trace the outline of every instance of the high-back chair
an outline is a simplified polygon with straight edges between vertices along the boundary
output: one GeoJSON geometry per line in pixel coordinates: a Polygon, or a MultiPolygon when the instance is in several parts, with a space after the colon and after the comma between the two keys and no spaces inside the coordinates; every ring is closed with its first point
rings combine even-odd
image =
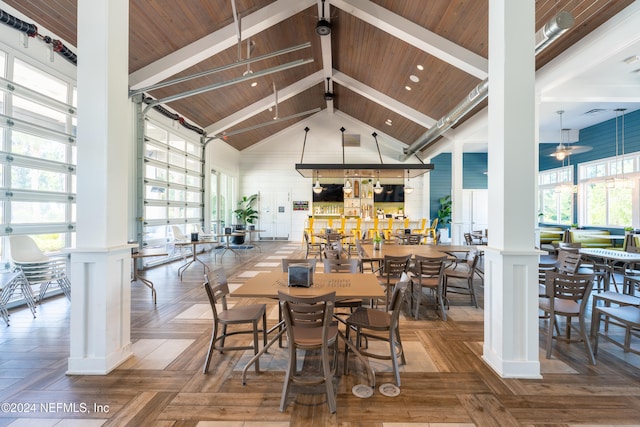
{"type": "Polygon", "coordinates": [[[14,235],[9,237],[9,241],[12,263],[21,269],[29,285],[40,285],[38,301],[42,301],[51,283],[56,282],[63,293],[69,300],[71,295],[71,285],[66,273],[66,259],[61,257],[49,257],[42,252],[31,237],[24,235],[14,235]]]}
{"type": "Polygon", "coordinates": [[[180,227],[176,225],[172,225],[171,228],[173,239],[174,246],[170,256],[173,256],[178,250],[183,258],[184,259],[187,255],[190,248],[186,246],[179,245],[175,245],[176,242],[185,242],[190,240],[184,233],[180,227]]]}
{"type": "Polygon", "coordinates": [[[386,255],[384,256],[382,269],[379,273],[378,279],[380,283],[385,289],[385,309],[389,309],[391,289],[400,278],[409,270],[410,262],[412,255],[411,254],[404,256],[396,256],[386,255]]]}
{"type": "Polygon", "coordinates": [[[437,257],[428,257],[417,255],[415,257],[415,264],[411,271],[414,276],[411,281],[412,289],[412,295],[415,299],[414,316],[417,321],[419,318],[419,311],[421,302],[424,297],[422,290],[426,288],[430,290],[434,295],[436,309],[439,309],[442,320],[446,321],[446,316],[443,291],[443,280],[447,256],[437,257]]]}
{"type": "Polygon", "coordinates": [[[338,273],[342,272],[351,273],[356,273],[360,272],[360,261],[358,258],[342,259],[332,259],[328,258],[323,260],[324,264],[324,273],[338,273]]]}
{"type": "Polygon", "coordinates": [[[436,235],[437,230],[437,226],[438,224],[439,218],[435,218],[432,222],[429,228],[426,229],[425,232],[426,235],[432,237],[434,243],[436,242],[437,238],[437,233],[436,235]]]}
{"type": "Polygon", "coordinates": [[[388,220],[387,227],[382,230],[383,231],[383,235],[385,240],[391,240],[393,232],[393,218],[388,218],[388,220]]]}
{"type": "Polygon", "coordinates": [[[315,257],[322,258],[323,243],[313,243],[310,238],[308,232],[305,230],[303,233],[305,245],[305,258],[308,258],[309,255],[313,255],[315,257]]]}
{"type": "Polygon", "coordinates": [[[379,219],[376,215],[373,219],[373,223],[372,227],[368,230],[368,238],[371,239],[375,238],[375,237],[380,235],[379,226],[379,219]]]}
{"type": "Polygon", "coordinates": [[[413,233],[420,234],[426,234],[427,220],[426,218],[422,218],[420,221],[419,228],[412,230],[413,233]]]}
{"type": "MultiPolygon", "coordinates": [[[[226,297],[230,294],[224,269],[220,268],[208,273],[205,277],[204,288],[208,297],[213,314],[213,328],[209,347],[203,369],[203,374],[208,372],[214,349],[221,353],[225,351],[254,349],[254,356],[259,350],[259,334],[263,335],[263,345],[266,346],[267,342],[266,315],[266,304],[257,304],[228,307],[226,297]],[[236,346],[225,346],[225,341],[227,337],[240,334],[252,334],[253,338],[252,345],[236,346]],[[227,327],[233,325],[251,325],[251,329],[244,329],[228,331],[227,327]]],[[[255,361],[255,371],[259,372],[259,360],[255,361]]]]}
{"type": "Polygon", "coordinates": [[[337,323],[333,319],[333,311],[335,300],[335,292],[315,297],[302,297],[290,295],[279,291],[280,308],[285,322],[289,353],[289,358],[282,391],[280,406],[280,410],[284,411],[292,382],[308,385],[325,384],[328,405],[331,413],[336,413],[336,400],[332,378],[336,368],[338,351],[337,345],[338,329],[337,323]],[[306,377],[303,372],[297,372],[297,349],[304,350],[320,350],[321,364],[321,374],[306,377]],[[330,357],[330,347],[333,348],[332,363],[330,357]]]}
{"type": "Polygon", "coordinates": [[[479,259],[479,255],[477,251],[473,250],[468,252],[466,259],[464,263],[457,263],[455,269],[451,268],[445,269],[444,274],[444,278],[443,291],[445,299],[449,292],[466,294],[470,295],[472,306],[478,307],[477,301],[473,284],[473,278],[476,271],[479,259]],[[452,281],[449,279],[459,279],[461,280],[452,281]]]}
{"type": "MultiPolygon", "coordinates": [[[[400,387],[401,383],[398,365],[398,358],[402,364],[406,364],[399,328],[399,318],[409,280],[408,276],[405,272],[395,286],[389,311],[382,311],[374,308],[358,307],[346,320],[346,326],[345,339],[350,342],[363,356],[385,360],[391,360],[396,385],[400,387]],[[381,340],[389,344],[389,353],[384,354],[371,351],[362,347],[362,338],[369,340],[381,340]],[[355,342],[350,341],[350,334],[354,329],[356,333],[355,342]]],[[[347,346],[344,357],[344,372],[348,374],[348,361],[349,351],[347,346]]]]}
{"type": "Polygon", "coordinates": [[[593,275],[569,274],[557,272],[546,272],[545,284],[546,288],[545,296],[539,298],[539,308],[544,311],[548,318],[546,349],[546,357],[551,359],[552,339],[563,340],[569,342],[583,341],[589,360],[592,365],[596,364],[588,333],[585,324],[585,314],[587,303],[593,284],[593,275]],[[556,316],[565,316],[567,332],[565,336],[554,335],[554,330],[558,331],[556,316]],[[569,332],[572,328],[580,334],[580,339],[571,341],[569,332]],[[578,326],[574,325],[571,321],[572,317],[578,319],[578,326]]]}

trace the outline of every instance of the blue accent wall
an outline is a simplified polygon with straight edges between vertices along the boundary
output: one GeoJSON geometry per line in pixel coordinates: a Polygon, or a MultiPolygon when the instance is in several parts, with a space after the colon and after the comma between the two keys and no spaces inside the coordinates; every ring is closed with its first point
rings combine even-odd
{"type": "Polygon", "coordinates": [[[439,208],[439,199],[447,195],[452,195],[452,189],[451,185],[452,179],[452,157],[451,153],[442,153],[431,160],[431,162],[434,166],[434,170],[430,172],[430,218],[433,219],[437,216],[437,212],[439,208]]]}
{"type": "MultiPolygon", "coordinates": [[[[615,136],[615,118],[593,126],[580,130],[579,137],[579,141],[572,144],[591,146],[592,150],[585,153],[570,156],[571,165],[574,165],[574,175],[577,179],[577,171],[576,164],[587,162],[603,158],[614,157],[616,153],[615,136]]],[[[625,114],[625,153],[630,153],[640,151],[640,109],[634,112],[625,114]]],[[[562,162],[549,155],[555,148],[556,144],[541,144],[539,154],[540,158],[539,163],[539,170],[546,170],[556,168],[562,166],[562,162]]],[[[621,117],[619,117],[619,128],[618,132],[619,150],[619,154],[621,154],[622,133],[621,132],[621,117]]]]}
{"type": "Polygon", "coordinates": [[[488,187],[487,181],[488,161],[488,157],[487,153],[463,153],[463,182],[462,189],[487,189],[488,187]]]}

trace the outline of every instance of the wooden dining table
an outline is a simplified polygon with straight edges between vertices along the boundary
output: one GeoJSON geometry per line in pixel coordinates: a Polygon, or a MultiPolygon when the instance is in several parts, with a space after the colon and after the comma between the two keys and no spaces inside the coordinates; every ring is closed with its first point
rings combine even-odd
{"type": "MultiPolygon", "coordinates": [[[[233,297],[278,299],[278,291],[291,295],[312,297],[326,294],[332,292],[336,292],[336,300],[357,299],[370,299],[381,298],[385,296],[384,289],[380,286],[376,275],[372,273],[324,273],[316,272],[313,277],[313,284],[309,287],[288,287],[288,273],[277,271],[260,273],[253,277],[230,294],[233,297]]],[[[279,341],[285,332],[284,321],[280,320],[278,324],[269,329],[268,333],[278,330],[277,334],[251,359],[243,369],[242,376],[242,384],[246,385],[246,372],[275,342],[279,341]]],[[[363,362],[372,387],[375,387],[375,374],[368,361],[348,339],[339,331],[341,337],[350,350],[363,362]]]]}
{"type": "Polygon", "coordinates": [[[467,253],[473,250],[480,250],[474,245],[401,245],[385,243],[381,245],[381,249],[374,249],[373,244],[365,244],[361,246],[369,259],[379,260],[383,260],[385,255],[396,256],[416,255],[430,257],[441,257],[443,254],[455,257],[455,253],[467,253]]]}

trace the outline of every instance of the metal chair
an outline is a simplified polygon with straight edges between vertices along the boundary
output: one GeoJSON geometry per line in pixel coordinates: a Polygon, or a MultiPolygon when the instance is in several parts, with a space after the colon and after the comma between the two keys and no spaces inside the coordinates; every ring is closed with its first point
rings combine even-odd
{"type": "Polygon", "coordinates": [[[473,285],[473,278],[476,272],[479,256],[477,251],[473,250],[468,252],[465,263],[457,263],[455,269],[445,269],[444,274],[443,294],[446,300],[447,295],[449,292],[466,294],[470,295],[472,305],[478,308],[477,300],[475,295],[475,291],[473,285]],[[455,283],[451,283],[450,279],[461,279],[466,282],[466,286],[463,286],[459,281],[455,283]]]}
{"type": "MultiPolygon", "coordinates": [[[[213,314],[213,327],[211,339],[203,370],[207,374],[214,349],[223,353],[224,351],[253,349],[256,355],[259,350],[259,333],[263,334],[263,345],[267,345],[266,312],[266,304],[238,305],[231,308],[228,307],[226,298],[229,293],[228,283],[223,269],[219,268],[208,273],[205,277],[204,287],[208,297],[213,314]],[[253,334],[253,345],[225,346],[225,341],[227,337],[242,334],[253,334]],[[251,329],[236,330],[229,332],[226,328],[231,325],[251,325],[251,329]],[[218,309],[217,304],[221,305],[221,310],[218,309]],[[258,326],[262,320],[262,327],[258,326]],[[218,333],[221,326],[221,334],[218,333]]],[[[255,361],[255,371],[259,372],[259,360],[255,361]]]]}
{"type": "Polygon", "coordinates": [[[548,327],[546,347],[546,357],[551,359],[552,339],[563,340],[567,342],[583,341],[589,360],[592,365],[596,364],[584,318],[588,299],[593,285],[593,275],[568,274],[556,272],[547,272],[545,281],[546,291],[545,296],[539,298],[539,308],[548,315],[548,327]],[[561,338],[557,323],[556,316],[566,316],[566,336],[561,338]],[[580,340],[572,340],[570,332],[573,329],[580,333],[580,340]],[[577,327],[571,321],[572,317],[577,317],[579,323],[577,327]],[[553,335],[555,330],[558,335],[553,335]]]}
{"type": "Polygon", "coordinates": [[[434,258],[415,255],[415,264],[411,271],[414,275],[411,281],[412,290],[411,295],[415,297],[414,317],[418,321],[421,301],[424,296],[422,290],[426,288],[430,289],[432,293],[435,293],[435,303],[436,309],[439,309],[442,320],[446,322],[446,316],[443,291],[443,279],[447,256],[434,258]],[[417,285],[415,290],[413,285],[417,285]]]}
{"type": "MultiPolygon", "coordinates": [[[[345,320],[346,324],[345,340],[350,342],[361,355],[373,358],[392,361],[393,372],[396,384],[399,388],[401,384],[398,363],[398,358],[403,365],[406,361],[401,340],[399,326],[399,317],[406,290],[409,283],[409,276],[404,272],[395,286],[389,312],[371,308],[359,307],[345,320]],[[389,353],[385,354],[374,353],[363,349],[362,342],[363,338],[367,340],[381,340],[389,344],[389,353]],[[350,340],[351,330],[356,332],[355,343],[350,340]]],[[[349,346],[346,347],[344,358],[344,372],[348,373],[349,346]]]]}
{"type": "Polygon", "coordinates": [[[338,351],[337,345],[338,329],[337,323],[333,319],[333,311],[335,300],[335,292],[315,297],[299,297],[279,292],[280,307],[285,321],[289,352],[289,361],[285,376],[280,405],[280,410],[284,411],[292,382],[308,385],[325,384],[328,405],[331,413],[336,413],[336,400],[332,378],[336,368],[338,351]],[[320,350],[322,368],[319,375],[305,376],[297,371],[297,349],[306,350],[320,350]],[[333,366],[331,363],[329,355],[329,347],[333,347],[333,366]]]}
{"type": "Polygon", "coordinates": [[[55,282],[67,298],[70,299],[71,293],[71,285],[66,273],[66,266],[67,262],[65,257],[49,257],[42,252],[31,237],[24,235],[17,236],[9,236],[9,241],[11,253],[11,258],[14,265],[20,268],[30,285],[40,285],[40,289],[38,297],[38,301],[42,301],[51,283],[55,282]]]}
{"type": "Polygon", "coordinates": [[[391,288],[394,286],[396,281],[400,279],[403,274],[408,272],[412,255],[400,256],[395,256],[385,255],[383,261],[382,270],[379,272],[378,279],[381,285],[385,286],[385,309],[388,310],[389,308],[391,288]]]}
{"type": "Polygon", "coordinates": [[[306,230],[303,232],[305,243],[305,247],[306,249],[305,256],[307,259],[310,254],[321,259],[322,255],[323,245],[322,243],[312,243],[309,236],[308,232],[306,230]]]}
{"type": "Polygon", "coordinates": [[[439,219],[440,218],[435,218],[432,222],[430,226],[430,227],[425,230],[426,235],[432,237],[434,244],[437,240],[437,227],[439,219]]]}

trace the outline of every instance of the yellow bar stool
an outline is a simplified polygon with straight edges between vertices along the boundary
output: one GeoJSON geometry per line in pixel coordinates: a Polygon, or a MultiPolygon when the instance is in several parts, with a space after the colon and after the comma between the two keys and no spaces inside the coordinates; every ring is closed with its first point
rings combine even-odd
{"type": "MultiPolygon", "coordinates": [[[[310,238],[310,243],[315,243],[314,230],[313,231],[314,222],[314,218],[312,215],[308,220],[308,228],[304,229],[310,238]]],[[[303,236],[303,243],[304,241],[304,234],[303,236]]]]}
{"type": "Polygon", "coordinates": [[[371,239],[376,238],[374,237],[379,236],[379,228],[378,230],[379,225],[379,221],[378,217],[375,217],[374,219],[373,226],[372,228],[368,230],[368,238],[371,239]]]}
{"type": "Polygon", "coordinates": [[[390,240],[392,236],[393,230],[393,218],[389,218],[388,220],[388,224],[386,229],[383,229],[383,232],[385,240],[390,240]]]}

